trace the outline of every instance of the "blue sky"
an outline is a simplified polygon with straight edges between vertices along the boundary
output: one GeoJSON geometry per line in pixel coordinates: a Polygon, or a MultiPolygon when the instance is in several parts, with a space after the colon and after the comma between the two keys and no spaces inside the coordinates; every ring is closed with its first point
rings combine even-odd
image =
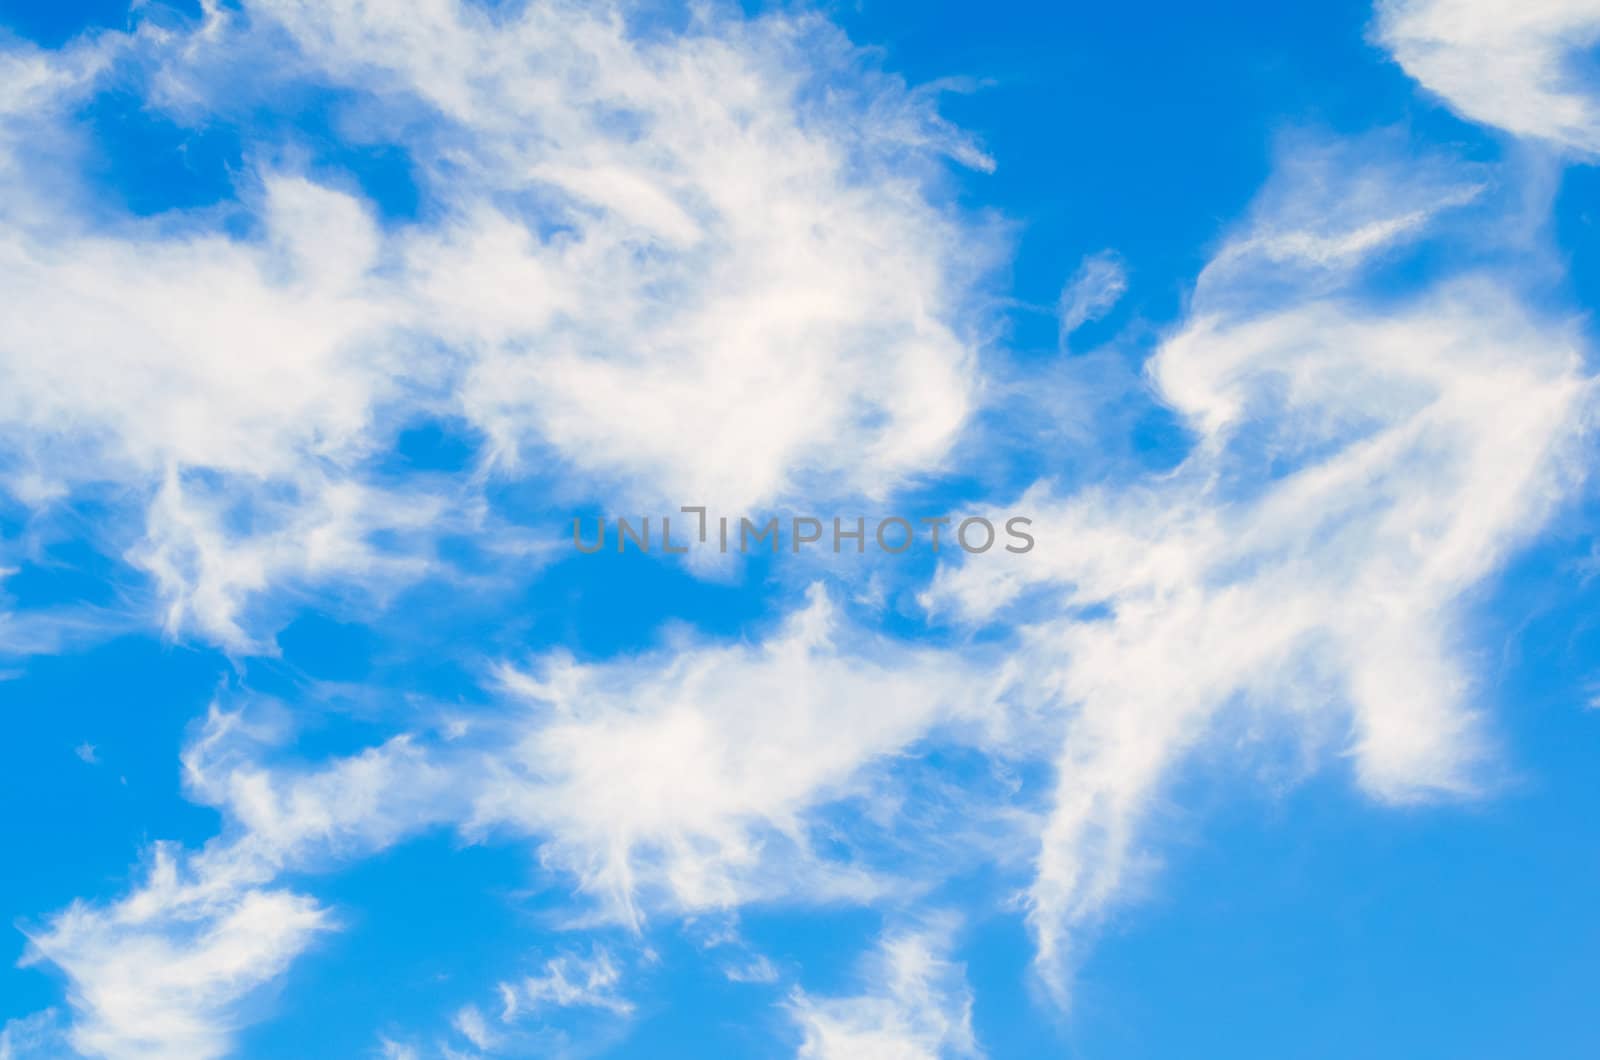
{"type": "Polygon", "coordinates": [[[1595,1018],[1600,566],[1593,464],[1600,7],[1591,0],[1112,6],[874,2],[822,6],[244,0],[0,4],[0,904],[11,932],[0,974],[0,1059],[260,1057],[1588,1057],[1600,1054],[1595,1018]],[[684,505],[781,526],[779,552],[578,552],[570,532],[622,516],[692,530],[684,505]],[[956,523],[1025,517],[1034,547],[971,552],[950,541],[956,523]],[[866,546],[791,548],[794,520],[862,517],[866,546]],[[873,545],[874,525],[951,518],[938,553],[922,529],[902,555],[873,545]]]}

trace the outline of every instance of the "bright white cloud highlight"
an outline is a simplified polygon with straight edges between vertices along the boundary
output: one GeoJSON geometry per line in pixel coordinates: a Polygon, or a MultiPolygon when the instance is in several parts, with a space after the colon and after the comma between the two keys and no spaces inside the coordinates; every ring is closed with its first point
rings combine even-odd
{"type": "Polygon", "coordinates": [[[864,963],[865,992],[855,996],[823,998],[797,991],[788,1006],[804,1037],[797,1054],[803,1060],[936,1060],[940,1058],[981,1056],[971,1023],[973,998],[962,965],[949,959],[950,938],[947,926],[885,935],[876,951],[864,963]]]}
{"type": "Polygon", "coordinates": [[[69,1001],[77,1017],[67,1037],[73,1049],[84,1056],[157,1060],[204,1060],[225,1055],[242,1017],[240,1003],[283,971],[292,958],[329,925],[326,914],[309,899],[285,891],[264,889],[218,890],[180,879],[177,862],[161,849],[146,885],[127,898],[101,910],[77,904],[55,917],[45,931],[31,934],[28,961],[50,960],[70,979],[69,1001]]]}
{"type": "Polygon", "coordinates": [[[684,910],[725,908],[763,893],[858,894],[875,886],[854,872],[837,873],[809,856],[804,815],[821,804],[854,794],[863,768],[921,738],[935,726],[971,716],[987,702],[987,683],[954,658],[875,641],[843,622],[829,599],[817,589],[774,639],[757,646],[712,647],[601,667],[576,666],[555,660],[534,678],[508,672],[505,678],[546,717],[491,762],[474,817],[484,826],[509,825],[546,838],[545,858],[569,870],[627,921],[637,920],[641,893],[684,910]]]}
{"type": "Polygon", "coordinates": [[[1522,136],[1539,138],[1588,155],[1600,149],[1600,80],[1589,52],[1600,39],[1600,3],[1595,0],[1533,0],[1511,4],[1496,0],[1378,0],[1376,37],[1410,75],[1465,117],[1522,136]]]}

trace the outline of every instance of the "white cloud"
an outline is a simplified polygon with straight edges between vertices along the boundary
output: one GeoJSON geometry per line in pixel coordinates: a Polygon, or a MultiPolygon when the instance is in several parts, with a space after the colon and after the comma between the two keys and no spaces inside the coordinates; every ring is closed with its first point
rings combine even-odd
{"type": "Polygon", "coordinates": [[[1119,256],[1110,251],[1102,251],[1083,260],[1073,278],[1062,290],[1058,308],[1060,345],[1064,350],[1070,334],[1086,323],[1100,318],[1114,306],[1127,289],[1127,272],[1119,256]]]}
{"type": "Polygon", "coordinates": [[[478,1050],[489,1050],[497,1043],[498,1037],[490,1029],[487,1021],[480,1010],[475,1005],[466,1005],[458,1011],[452,1020],[452,1026],[478,1050]]]}
{"type": "Polygon", "coordinates": [[[1256,196],[1238,230],[1217,251],[1196,280],[1195,298],[1213,311],[1249,312],[1253,308],[1338,290],[1348,285],[1353,271],[1404,250],[1452,211],[1481,199],[1490,175],[1444,156],[1414,155],[1399,134],[1389,131],[1340,140],[1321,140],[1301,133],[1282,136],[1269,180],[1256,196]]]}
{"type": "Polygon", "coordinates": [[[547,959],[540,972],[498,985],[502,1006],[500,1018],[503,1023],[511,1023],[551,1007],[578,1007],[603,1009],[619,1016],[631,1015],[634,1006],[618,992],[621,974],[611,955],[602,949],[587,958],[569,954],[547,959]]]}
{"type": "Polygon", "coordinates": [[[104,34],[61,54],[19,46],[0,57],[19,70],[16,105],[0,108],[0,133],[54,114],[56,139],[76,140],[67,101],[117,71],[177,121],[228,120],[253,92],[268,103],[287,81],[341,85],[387,116],[423,180],[425,220],[380,227],[368,202],[307,180],[282,158],[243,175],[244,211],[198,211],[137,220],[80,205],[69,165],[36,166],[33,136],[0,136],[6,206],[0,207],[0,283],[27,312],[8,322],[0,346],[10,384],[0,396],[0,480],[29,505],[99,493],[132,508],[121,541],[165,597],[168,630],[195,632],[240,653],[272,650],[248,604],[278,591],[358,579],[381,590],[430,570],[428,523],[444,509],[410,482],[403,505],[372,481],[369,461],[415,416],[459,415],[489,439],[481,455],[501,474],[564,472],[569,493],[614,504],[640,498],[741,510],[807,489],[810,497],[882,492],[940,466],[973,401],[972,282],[991,260],[984,237],[929,202],[941,154],[987,163],[934,115],[929,96],[873,71],[835,29],[815,17],[740,18],[706,9],[680,34],[638,37],[606,11],[540,2],[499,18],[453,2],[400,13],[369,4],[255,1],[236,12],[213,7],[201,27],[104,34]],[[413,537],[399,558],[376,550],[374,536],[397,529],[413,537]],[[73,194],[45,194],[27,183],[35,172],[73,194]]]}
{"type": "MultiPolygon", "coordinates": [[[[210,6],[200,27],[101,34],[54,54],[20,44],[0,55],[11,76],[0,107],[0,283],[26,312],[1,329],[0,487],[35,511],[88,499],[108,505],[108,545],[149,576],[172,635],[198,634],[237,653],[272,652],[270,602],[333,586],[383,595],[436,569],[430,542],[448,529],[491,537],[481,519],[482,468],[444,494],[414,478],[395,490],[371,470],[400,427],[418,416],[460,416],[490,439],[483,456],[496,474],[519,474],[555,454],[568,491],[609,501],[642,496],[740,509],[807,487],[814,497],[881,492],[940,465],[977,388],[968,294],[989,256],[983,237],[928,201],[944,154],[984,168],[989,161],[936,118],[930,98],[878,73],[823,20],[700,13],[685,33],[636,38],[608,13],[545,2],[494,20],[466,5],[440,4],[399,15],[369,5],[253,2],[234,12],[210,6]],[[126,218],[73,178],[82,145],[73,110],[112,76],[177,122],[229,121],[237,99],[269,103],[288,81],[339,83],[396,120],[429,204],[420,221],[382,224],[359,196],[308,179],[273,149],[241,176],[242,207],[126,218]]],[[[509,752],[405,738],[314,768],[269,764],[282,734],[257,727],[258,711],[216,712],[184,758],[189,792],[224,812],[225,832],[199,852],[160,848],[151,877],[116,903],[72,906],[32,934],[32,960],[54,962],[68,978],[76,1047],[118,1057],[223,1053],[248,1005],[333,920],[310,899],[274,887],[279,874],[367,853],[436,823],[540,836],[549,860],[629,919],[642,892],[673,908],[729,904],[756,892],[866,893],[878,885],[857,869],[829,870],[807,852],[802,816],[820,801],[850,794],[858,772],[950,716],[967,679],[938,659],[909,681],[897,671],[924,656],[901,651],[889,665],[841,650],[830,606],[818,597],[775,642],[590,667],[547,661],[573,693],[508,715],[509,752]],[[677,798],[679,752],[697,759],[706,801],[677,798]],[[616,800],[614,767],[625,769],[636,799],[616,800]],[[794,743],[776,755],[766,725],[794,743]]],[[[522,985],[527,1004],[559,986],[558,970],[522,985]]]]}
{"type": "Polygon", "coordinates": [[[281,890],[249,888],[217,891],[204,881],[181,880],[177,861],[162,848],[144,886],[106,909],[77,904],[54,917],[45,930],[30,932],[27,962],[50,961],[69,978],[68,1000],[76,1017],[67,1037],[74,1051],[94,1057],[198,1060],[225,1055],[242,1017],[241,1004],[282,972],[292,958],[329,925],[327,915],[308,898],[281,890]]]}
{"type": "Polygon", "coordinates": [[[65,1054],[68,1050],[59,1013],[54,1009],[48,1009],[28,1016],[10,1020],[0,1027],[0,1060],[48,1060],[65,1054]]]}
{"type": "Polygon", "coordinates": [[[31,491],[49,501],[114,482],[147,504],[147,513],[122,531],[130,561],[148,571],[169,601],[168,629],[191,628],[236,650],[259,648],[236,620],[246,595],[321,575],[371,573],[382,564],[366,537],[383,526],[413,527],[431,515],[426,496],[413,496],[403,505],[351,479],[354,467],[378,441],[368,434],[378,403],[396,398],[403,387],[390,383],[390,351],[373,343],[385,322],[384,295],[362,291],[359,275],[374,236],[371,223],[354,200],[294,178],[271,178],[265,187],[268,243],[255,247],[201,229],[118,238],[80,233],[76,220],[58,217],[47,238],[0,214],[0,273],[18,302],[31,308],[0,337],[0,362],[11,363],[14,382],[0,397],[0,460],[54,486],[31,491]]]}
{"type": "Polygon", "coordinates": [[[981,712],[989,701],[988,681],[955,658],[875,640],[844,622],[821,589],[814,586],[809,603],[773,639],[756,646],[685,648],[632,662],[585,667],[552,659],[536,677],[507,671],[510,686],[547,714],[504,754],[485,764],[487,778],[474,815],[483,826],[512,826],[545,837],[544,858],[572,872],[623,917],[633,921],[640,892],[684,910],[714,909],[739,903],[758,893],[847,893],[875,886],[852,870],[841,876],[808,856],[804,815],[823,804],[853,794],[864,769],[880,756],[893,755],[942,724],[981,712]]]}
{"type": "MultiPolygon", "coordinates": [[[[115,1055],[213,1055],[225,1048],[240,998],[272,979],[333,920],[309,899],[273,888],[283,872],[330,868],[438,826],[454,826],[471,838],[507,835],[532,839],[547,867],[567,873],[605,917],[637,926],[648,913],[725,909],[762,897],[818,902],[873,897],[892,885],[869,864],[811,850],[811,814],[846,797],[885,794],[865,784],[874,767],[942,726],[983,721],[991,682],[956,659],[879,640],[848,624],[819,588],[769,639],[752,644],[679,643],[662,652],[586,665],[558,656],[499,674],[505,706],[455,738],[407,734],[355,755],[307,766],[273,760],[293,732],[287,713],[261,702],[212,713],[183,756],[189,795],[223,813],[223,833],[191,854],[161,847],[148,882],[109,907],[73,906],[32,936],[34,959],[57,963],[71,983],[75,1038],[115,1055]],[[134,978],[124,951],[162,965],[163,973],[134,978]],[[197,977],[225,963],[231,974],[207,990],[194,985],[197,977]]],[[[585,1005],[624,1015],[629,1005],[615,990],[620,973],[609,954],[550,958],[541,972],[504,986],[506,1017],[545,1005],[585,1005]]]]}
{"type": "Polygon", "coordinates": [[[819,998],[798,990],[789,1002],[790,1013],[805,1035],[797,1055],[804,1060],[912,1060],[981,1056],[971,1023],[973,999],[963,966],[947,958],[950,941],[948,926],[887,934],[865,964],[866,991],[856,996],[819,998]]]}
{"type": "Polygon", "coordinates": [[[313,868],[334,858],[370,853],[450,812],[439,774],[405,738],[334,763],[317,772],[278,776],[244,756],[285,735],[270,724],[253,724],[240,713],[214,712],[185,755],[186,781],[193,796],[227,809],[226,833],[194,853],[159,843],[144,882],[107,906],[77,902],[29,933],[29,963],[50,962],[67,977],[73,1020],[69,1039],[86,1056],[202,1058],[227,1054],[235,1031],[263,1011],[250,1001],[282,975],[295,958],[337,922],[311,898],[274,886],[277,876],[288,867],[313,868]]]}
{"type": "Polygon", "coordinates": [[[777,982],[781,975],[771,960],[764,955],[758,954],[744,962],[726,964],[723,968],[724,974],[729,981],[737,983],[770,984],[777,982]]]}
{"type": "Polygon", "coordinates": [[[385,1038],[381,1038],[379,1044],[380,1055],[386,1060],[420,1060],[420,1054],[414,1046],[385,1038]]]}
{"type": "MultiPolygon", "coordinates": [[[[826,808],[859,797],[862,824],[899,838],[929,825],[924,802],[903,811],[882,767],[940,731],[1004,756],[1060,753],[1053,811],[1043,824],[1017,813],[1012,826],[1043,830],[1031,907],[1043,963],[1060,987],[1078,932],[1122,896],[1141,857],[1141,823],[1171,770],[1233,705],[1284,715],[1312,740],[1344,740],[1359,781],[1379,799],[1404,800],[1474,790],[1487,743],[1450,621],[1460,596],[1538,526],[1571,483],[1563,459],[1591,399],[1571,328],[1532,316],[1482,275],[1440,280],[1404,299],[1373,303],[1359,291],[1362,265],[1429,231],[1411,192],[1382,193],[1391,178],[1445,206],[1473,201],[1477,177],[1450,181],[1441,165],[1367,167],[1328,150],[1295,157],[1200,278],[1187,318],[1150,361],[1149,378],[1195,434],[1195,451],[1176,472],[1132,487],[1060,497],[1043,485],[1013,508],[1034,514],[1041,546],[1027,556],[942,570],[929,600],[981,622],[1028,594],[1055,593],[1042,612],[1026,610],[1015,657],[998,669],[961,651],[910,648],[856,629],[820,589],[766,641],[725,645],[683,639],[641,656],[584,664],[556,655],[498,670],[503,706],[442,739],[415,732],[347,758],[308,766],[273,761],[286,733],[258,708],[216,713],[184,757],[190,792],[224,812],[224,837],[184,860],[186,891],[147,887],[124,902],[207,912],[202,951],[230,908],[269,890],[280,873],[361,856],[433,826],[455,826],[471,838],[526,837],[608,917],[636,926],[649,914],[722,910],[760,898],[875,900],[897,886],[865,858],[824,856],[812,850],[811,827],[826,808]]],[[[620,1012],[610,982],[562,959],[506,991],[510,1011],[567,998],[620,1012]]],[[[121,1010],[101,1004],[96,962],[80,958],[70,970],[80,1027],[126,1036],[121,1010]]],[[[871,1032],[853,1014],[865,1005],[811,1006],[813,1050],[871,1032]]],[[[263,946],[254,984],[272,977],[315,933],[292,923],[282,949],[263,946]]],[[[97,911],[97,938],[123,938],[121,920],[97,911]]],[[[182,936],[166,952],[180,962],[192,943],[182,936]]],[[[228,1011],[232,997],[208,1000],[206,1011],[228,1011]]]]}
{"type": "Polygon", "coordinates": [[[1147,365],[1148,379],[1194,435],[1193,451],[1177,470],[1132,486],[1059,496],[1045,483],[1008,508],[1032,513],[1040,545],[1028,555],[943,569],[929,600],[983,622],[1019,606],[1018,700],[1066,715],[1053,812],[1044,830],[1030,906],[1044,970],[1061,991],[1078,932],[1123,896],[1142,857],[1141,825],[1174,768],[1233,707],[1280,716],[1312,744],[1342,743],[1362,787],[1384,801],[1404,801],[1476,790],[1490,743],[1459,648],[1461,600],[1570,495],[1582,468],[1578,447],[1592,413],[1593,382],[1583,374],[1581,335],[1569,322],[1539,318],[1521,305],[1494,272],[1443,277],[1406,298],[1369,299],[1359,290],[1363,263],[1424,231],[1402,186],[1387,194],[1371,182],[1404,172],[1365,164],[1356,144],[1343,157],[1323,151],[1285,167],[1242,236],[1222,248],[1199,281],[1186,318],[1147,365]],[[1384,223],[1367,205],[1393,203],[1405,223],[1384,223]]]}
{"type": "MultiPolygon", "coordinates": [[[[0,108],[0,283],[26,312],[0,332],[0,484],[30,510],[90,497],[120,506],[119,548],[157,587],[166,626],[245,652],[272,650],[261,599],[361,581],[375,595],[437,571],[431,538],[449,528],[488,538],[479,491],[488,474],[543,474],[569,495],[743,508],[794,496],[882,495],[944,464],[981,383],[971,343],[972,286],[991,253],[982,235],[929,203],[939,153],[988,164],[933,116],[927,97],[881,76],[818,19],[697,14],[686,33],[636,38],[606,12],[547,2],[496,19],[472,6],[256,1],[189,34],[107,35],[68,54],[7,50],[0,108]],[[88,212],[34,184],[30,135],[123,54],[160,59],[151,105],[225,119],[234,73],[254,92],[294,77],[342,84],[405,136],[429,205],[416,222],[379,221],[373,206],[279,164],[255,169],[239,234],[210,211],[139,220],[88,212]],[[371,466],[417,416],[460,416],[488,439],[479,467],[445,488],[414,480],[394,489],[371,466]]],[[[1574,329],[1528,312],[1496,272],[1451,277],[1382,304],[1362,295],[1360,269],[1426,235],[1441,209],[1475,202],[1483,182],[1448,164],[1354,165],[1338,152],[1300,149],[1199,279],[1186,317],[1149,363],[1149,378],[1197,443],[1178,471],[1121,489],[1029,493],[1040,549],[942,571],[929,599],[974,622],[1025,611],[1015,657],[998,668],[978,649],[915,649],[859,630],[819,588],[771,638],[725,645],[682,638],[659,652],[595,663],[550,656],[499,670],[501,701],[445,740],[420,731],[330,762],[286,762],[285,727],[261,706],[215,711],[184,757],[188,792],[223,815],[223,834],[199,851],[158,850],[150,877],[118,902],[74,905],[31,934],[31,960],[55,963],[68,979],[72,1046],[94,1056],[222,1055],[255,999],[335,920],[278,878],[363,856],[432,827],[527,840],[608,917],[637,927],[648,915],[725,909],[760,898],[868,900],[915,890],[862,856],[813,850],[817,817],[848,799],[863,804],[858,825],[898,837],[927,825],[926,806],[898,802],[887,769],[926,740],[953,733],[999,755],[1060,754],[1030,905],[1046,968],[1070,962],[1075,934],[1120,897],[1141,854],[1141,823],[1173,767],[1232,706],[1286,714],[1317,739],[1338,727],[1360,784],[1391,802],[1474,790],[1489,742],[1456,644],[1458,603],[1570,490],[1567,455],[1592,399],[1574,329]]],[[[1406,66],[1468,114],[1580,148],[1593,142],[1588,99],[1548,80],[1559,35],[1588,8],[1552,5],[1446,26],[1441,3],[1386,6],[1381,31],[1406,66]],[[1512,101],[1492,101],[1455,80],[1494,27],[1513,29],[1512,101]]],[[[973,1055],[970,994],[939,930],[889,935],[859,997],[792,999],[808,1057],[973,1055]]],[[[502,990],[503,1023],[545,1005],[629,1012],[610,953],[557,957],[502,990]]],[[[1062,292],[1062,335],[1110,307],[1127,283],[1116,259],[1099,256],[1062,292]]],[[[501,1031],[470,1006],[455,1028],[482,1049],[501,1031]]]]}
{"type": "MultiPolygon", "coordinates": [[[[0,661],[36,655],[57,654],[78,649],[140,625],[124,615],[104,608],[66,604],[18,608],[14,599],[0,587],[0,661]]],[[[0,586],[16,572],[16,568],[0,567],[0,586]]],[[[17,543],[0,539],[0,553],[7,552],[17,543]]]]}
{"type": "Polygon", "coordinates": [[[334,480],[312,472],[284,492],[264,490],[252,497],[250,487],[209,488],[204,482],[186,484],[170,470],[147,508],[144,537],[127,556],[150,575],[166,602],[162,625],[173,636],[191,628],[233,651],[273,653],[273,643],[251,635],[248,605],[256,595],[329,581],[381,596],[382,589],[417,579],[434,567],[425,539],[450,527],[443,504],[420,491],[410,496],[384,493],[348,480],[334,480]],[[424,539],[422,547],[384,550],[372,544],[378,531],[424,539]]]}
{"type": "Polygon", "coordinates": [[[1376,38],[1409,74],[1468,119],[1499,127],[1518,136],[1536,137],[1589,155],[1600,149],[1600,84],[1588,53],[1600,38],[1600,3],[1595,0],[1532,0],[1515,4],[1491,0],[1377,0],[1376,38]]]}

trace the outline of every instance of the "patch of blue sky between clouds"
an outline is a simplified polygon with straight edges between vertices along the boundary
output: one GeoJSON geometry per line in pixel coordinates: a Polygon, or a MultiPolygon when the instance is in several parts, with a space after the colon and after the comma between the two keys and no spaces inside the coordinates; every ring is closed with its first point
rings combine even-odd
{"type": "Polygon", "coordinates": [[[1600,923],[1591,911],[1594,699],[1591,253],[1594,5],[1554,0],[1519,13],[1464,0],[1150,13],[866,4],[846,12],[557,3],[242,3],[0,6],[0,416],[0,684],[8,861],[0,903],[20,930],[0,985],[0,1057],[783,1055],[814,1057],[1249,1055],[1588,1055],[1594,1031],[1580,1014],[1600,923]],[[682,503],[738,514],[1031,514],[1040,546],[1026,555],[576,555],[571,518],[674,513],[682,503]]]}

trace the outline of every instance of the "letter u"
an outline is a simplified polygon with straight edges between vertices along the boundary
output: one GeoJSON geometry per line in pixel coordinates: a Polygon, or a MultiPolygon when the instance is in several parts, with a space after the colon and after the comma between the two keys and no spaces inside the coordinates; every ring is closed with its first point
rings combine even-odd
{"type": "Polygon", "coordinates": [[[581,541],[580,528],[581,519],[576,517],[573,521],[573,539],[575,547],[582,553],[591,554],[599,551],[604,548],[606,535],[605,526],[605,517],[601,515],[598,519],[598,535],[596,543],[591,546],[587,546],[581,541]]]}

